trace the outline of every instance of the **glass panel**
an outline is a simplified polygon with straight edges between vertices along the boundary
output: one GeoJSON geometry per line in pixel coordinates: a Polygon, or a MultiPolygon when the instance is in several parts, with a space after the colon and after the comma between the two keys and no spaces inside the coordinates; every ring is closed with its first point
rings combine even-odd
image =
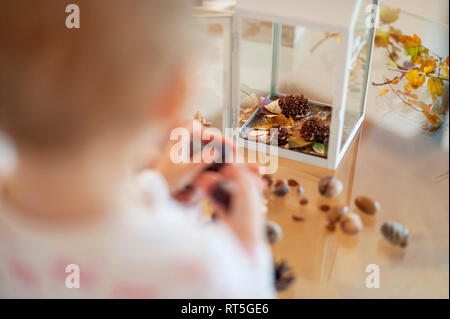
{"type": "Polygon", "coordinates": [[[231,15],[219,11],[199,10],[194,18],[194,38],[193,45],[196,49],[192,69],[193,83],[190,83],[193,87],[183,114],[186,118],[193,118],[198,112],[213,127],[221,129],[225,127],[231,127],[231,118],[229,114],[231,106],[231,15]]]}
{"type": "Polygon", "coordinates": [[[244,138],[255,140],[299,152],[325,158],[327,157],[334,83],[340,40],[339,34],[315,30],[300,26],[272,24],[271,22],[243,18],[240,50],[241,94],[240,116],[241,134],[244,138]],[[278,136],[273,135],[270,131],[272,127],[279,129],[278,136]],[[272,60],[273,51],[279,57],[272,60]]]}
{"type": "Polygon", "coordinates": [[[341,144],[339,149],[342,149],[362,115],[364,107],[366,94],[368,75],[368,70],[370,63],[371,53],[372,49],[368,45],[373,28],[370,28],[370,24],[366,21],[372,5],[372,0],[362,1],[361,6],[355,26],[352,42],[352,49],[350,63],[349,78],[345,111],[341,144]]]}

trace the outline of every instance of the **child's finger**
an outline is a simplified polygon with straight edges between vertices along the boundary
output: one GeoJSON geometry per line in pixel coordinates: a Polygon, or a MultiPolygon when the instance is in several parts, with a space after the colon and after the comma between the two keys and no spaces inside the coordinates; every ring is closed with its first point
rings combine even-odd
{"type": "Polygon", "coordinates": [[[211,188],[218,182],[222,179],[222,178],[219,173],[213,172],[204,172],[206,173],[201,173],[198,177],[194,182],[194,185],[200,189],[206,194],[208,194],[211,188]]]}

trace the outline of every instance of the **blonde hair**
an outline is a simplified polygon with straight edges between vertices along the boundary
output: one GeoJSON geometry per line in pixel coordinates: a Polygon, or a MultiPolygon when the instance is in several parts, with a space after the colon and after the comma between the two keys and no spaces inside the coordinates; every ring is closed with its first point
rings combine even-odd
{"type": "Polygon", "coordinates": [[[0,129],[9,134],[16,143],[39,147],[59,147],[63,145],[72,146],[103,132],[114,130],[127,130],[143,123],[143,117],[149,117],[150,100],[167,80],[167,75],[177,65],[183,53],[184,9],[183,0],[74,0],[80,9],[80,29],[67,29],[65,21],[69,13],[65,12],[67,1],[53,0],[30,1],[26,0],[1,0],[0,8],[0,129]]]}

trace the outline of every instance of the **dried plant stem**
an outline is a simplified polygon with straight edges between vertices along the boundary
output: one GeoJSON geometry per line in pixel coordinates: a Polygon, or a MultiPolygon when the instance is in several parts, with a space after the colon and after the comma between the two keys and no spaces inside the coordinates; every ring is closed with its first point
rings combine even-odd
{"type": "Polygon", "coordinates": [[[327,40],[334,37],[335,36],[340,35],[337,33],[334,33],[327,35],[316,43],[310,50],[310,53],[312,53],[322,44],[327,40]]]}
{"type": "Polygon", "coordinates": [[[387,84],[392,92],[404,103],[412,108],[416,111],[421,112],[424,110],[417,108],[408,102],[402,97],[392,88],[391,84],[387,84]]]}
{"type": "Polygon", "coordinates": [[[372,82],[372,85],[377,86],[383,86],[389,84],[390,84],[394,81],[400,78],[397,76],[394,77],[394,78],[388,81],[382,82],[383,83],[378,83],[372,82]]]}
{"type": "MultiPolygon", "coordinates": [[[[449,81],[449,79],[444,78],[437,76],[425,73],[426,76],[427,77],[431,77],[440,79],[444,81],[449,81]]],[[[406,73],[410,70],[406,70],[398,69],[392,67],[388,67],[388,69],[394,71],[404,73],[406,73]]],[[[419,74],[421,74],[425,72],[419,72],[419,74]]]]}
{"type": "Polygon", "coordinates": [[[439,175],[434,178],[435,182],[440,182],[444,180],[449,177],[449,171],[447,171],[439,175]]]}

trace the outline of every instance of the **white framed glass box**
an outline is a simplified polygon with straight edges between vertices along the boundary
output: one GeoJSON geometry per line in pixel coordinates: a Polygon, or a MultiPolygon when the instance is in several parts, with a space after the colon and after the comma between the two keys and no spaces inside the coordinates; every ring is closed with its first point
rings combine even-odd
{"type": "Polygon", "coordinates": [[[231,119],[228,126],[239,129],[237,138],[241,146],[256,150],[261,150],[287,158],[332,169],[336,168],[352,141],[364,118],[368,80],[378,7],[378,0],[344,0],[340,1],[326,0],[303,1],[297,0],[238,0],[233,19],[231,36],[232,68],[232,104],[231,119]]]}
{"type": "Polygon", "coordinates": [[[193,7],[192,27],[193,33],[190,39],[196,50],[192,62],[192,66],[190,70],[193,84],[182,117],[189,118],[196,117],[199,115],[207,121],[208,125],[223,130],[233,127],[232,86],[233,63],[232,42],[234,38],[233,27],[234,12],[226,10],[212,10],[201,7],[193,7]]]}

